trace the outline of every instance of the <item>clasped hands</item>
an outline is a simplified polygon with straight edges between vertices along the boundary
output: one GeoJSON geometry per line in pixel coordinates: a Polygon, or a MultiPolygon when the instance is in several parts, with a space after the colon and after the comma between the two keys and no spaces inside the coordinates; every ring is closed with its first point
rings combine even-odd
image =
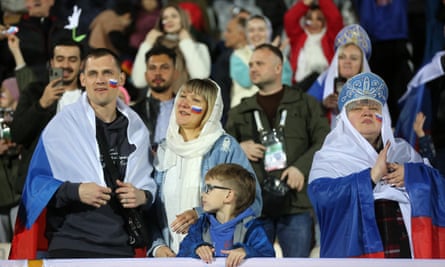
{"type": "Polygon", "coordinates": [[[381,181],[392,186],[392,187],[396,187],[400,188],[405,186],[404,181],[404,165],[396,163],[387,163],[387,153],[390,146],[390,142],[387,142],[384,148],[379,154],[377,160],[375,164],[371,170],[371,178],[375,184],[381,181]]]}
{"type": "MultiPolygon", "coordinates": [[[[111,198],[112,190],[111,188],[99,185],[93,182],[88,183],[81,183],[79,187],[79,197],[81,202],[85,204],[93,206],[97,208],[106,205],[111,198]]],[[[143,204],[147,201],[145,194],[143,191],[136,188],[130,183],[126,183],[116,179],[116,183],[118,187],[115,191],[117,197],[124,208],[135,208],[143,204]]]]}

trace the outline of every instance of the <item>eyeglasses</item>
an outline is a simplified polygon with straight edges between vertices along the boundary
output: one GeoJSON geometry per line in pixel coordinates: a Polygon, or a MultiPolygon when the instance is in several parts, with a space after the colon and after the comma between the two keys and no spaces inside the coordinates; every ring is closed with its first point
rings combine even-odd
{"type": "Polygon", "coordinates": [[[211,192],[211,191],[215,189],[226,190],[232,190],[231,188],[220,186],[208,184],[205,184],[203,190],[203,192],[207,194],[211,192]]]}

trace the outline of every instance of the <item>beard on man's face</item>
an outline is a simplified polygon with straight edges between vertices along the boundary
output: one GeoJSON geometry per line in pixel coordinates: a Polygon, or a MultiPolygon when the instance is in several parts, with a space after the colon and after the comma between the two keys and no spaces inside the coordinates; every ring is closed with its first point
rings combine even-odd
{"type": "Polygon", "coordinates": [[[162,93],[168,90],[169,88],[169,86],[163,86],[155,85],[153,86],[149,85],[150,89],[155,92],[158,93],[162,93]]]}

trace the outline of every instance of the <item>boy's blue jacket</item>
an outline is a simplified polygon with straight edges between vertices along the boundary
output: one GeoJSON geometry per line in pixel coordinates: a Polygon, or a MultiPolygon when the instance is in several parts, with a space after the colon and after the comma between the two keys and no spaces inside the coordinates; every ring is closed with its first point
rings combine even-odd
{"type": "MultiPolygon", "coordinates": [[[[238,242],[234,243],[232,249],[240,248],[244,248],[246,254],[245,258],[260,257],[275,257],[275,253],[272,244],[268,239],[262,224],[258,219],[246,220],[243,219],[250,216],[254,213],[244,212],[241,214],[245,218],[236,218],[232,220],[239,220],[238,224],[244,223],[247,230],[243,239],[243,242],[238,242]]],[[[214,246],[203,239],[203,233],[207,231],[210,226],[210,217],[215,215],[206,213],[201,215],[197,222],[191,226],[187,235],[181,243],[177,257],[189,257],[200,258],[196,253],[196,249],[200,246],[205,245],[214,246]]]]}

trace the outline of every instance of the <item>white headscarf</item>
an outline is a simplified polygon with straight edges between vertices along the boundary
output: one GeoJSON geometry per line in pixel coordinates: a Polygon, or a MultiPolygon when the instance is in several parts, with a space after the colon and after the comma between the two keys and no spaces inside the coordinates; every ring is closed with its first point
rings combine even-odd
{"type": "MultiPolygon", "coordinates": [[[[167,146],[169,150],[182,157],[193,157],[202,156],[210,150],[214,143],[224,132],[221,122],[223,106],[220,87],[216,83],[212,81],[218,89],[217,96],[213,108],[212,113],[201,131],[200,135],[196,139],[188,141],[184,141],[183,137],[179,133],[179,126],[176,121],[176,112],[178,99],[180,98],[182,90],[184,90],[184,85],[179,91],[176,96],[173,111],[171,115],[166,138],[167,146]]],[[[209,108],[213,103],[208,103],[209,108]]]]}

